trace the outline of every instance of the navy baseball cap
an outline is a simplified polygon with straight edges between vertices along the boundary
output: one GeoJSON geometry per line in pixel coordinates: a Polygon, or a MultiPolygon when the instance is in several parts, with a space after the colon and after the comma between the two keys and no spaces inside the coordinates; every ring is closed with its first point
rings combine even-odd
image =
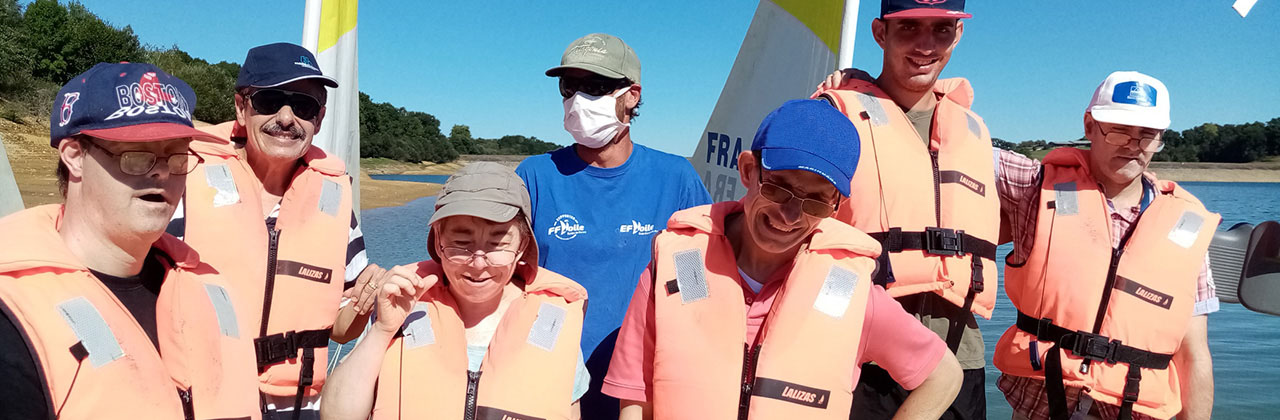
{"type": "Polygon", "coordinates": [[[60,90],[55,98],[50,119],[51,146],[56,148],[62,139],[82,134],[110,141],[127,142],[144,142],[183,138],[215,138],[192,127],[192,115],[197,99],[193,90],[183,81],[148,63],[99,63],[87,71],[75,77],[60,90]]]}
{"type": "Polygon", "coordinates": [[[238,75],[235,87],[238,90],[246,87],[263,88],[275,87],[299,80],[308,79],[317,79],[328,87],[337,88],[338,84],[334,79],[322,73],[313,54],[308,50],[298,45],[289,43],[276,43],[259,46],[250,49],[238,75]]]}
{"type": "Polygon", "coordinates": [[[766,170],[806,170],[825,177],[847,198],[850,194],[850,182],[859,161],[860,149],[860,137],[849,119],[824,100],[801,99],[788,101],[765,117],[755,136],[750,150],[759,151],[762,167],[766,170]]]}
{"type": "Polygon", "coordinates": [[[882,0],[880,19],[911,18],[930,18],[934,17],[955,18],[971,18],[972,14],[964,13],[965,0],[882,0]]]}

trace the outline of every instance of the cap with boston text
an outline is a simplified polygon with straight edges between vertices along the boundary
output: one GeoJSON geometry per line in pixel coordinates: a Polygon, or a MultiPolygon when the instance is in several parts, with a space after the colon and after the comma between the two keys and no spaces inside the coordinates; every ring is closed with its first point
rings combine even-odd
{"type": "Polygon", "coordinates": [[[247,87],[261,88],[276,87],[299,80],[314,79],[331,88],[337,88],[338,84],[334,79],[322,73],[313,54],[307,49],[295,44],[281,42],[254,47],[250,49],[240,70],[235,86],[237,90],[247,87]]]}
{"type": "Polygon", "coordinates": [[[925,18],[941,17],[946,18],[971,18],[972,14],[964,12],[965,0],[882,0],[880,19],[925,18]]]}
{"type": "Polygon", "coordinates": [[[82,134],[109,141],[128,142],[144,142],[183,138],[208,138],[212,136],[193,128],[192,113],[196,104],[196,94],[186,83],[151,64],[143,63],[100,63],[76,77],[61,88],[54,100],[50,121],[51,146],[56,147],[64,139],[82,134]]]}
{"type": "Polygon", "coordinates": [[[848,197],[850,193],[850,182],[859,161],[860,149],[860,138],[850,119],[823,100],[802,99],[788,101],[765,117],[755,136],[750,150],[759,151],[762,167],[766,170],[806,170],[822,176],[830,181],[844,197],[848,197]]]}

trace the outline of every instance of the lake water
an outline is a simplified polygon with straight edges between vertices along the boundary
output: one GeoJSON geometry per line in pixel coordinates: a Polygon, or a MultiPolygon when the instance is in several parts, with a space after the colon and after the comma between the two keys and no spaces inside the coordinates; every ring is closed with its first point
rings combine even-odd
{"type": "MultiPolygon", "coordinates": [[[[1210,345],[1214,360],[1215,388],[1214,418],[1222,419],[1268,419],[1280,413],[1280,393],[1276,389],[1280,382],[1280,318],[1251,312],[1239,305],[1223,303],[1219,312],[1210,315],[1209,322],[1210,345]]],[[[435,197],[427,197],[409,203],[403,206],[368,210],[363,213],[362,224],[370,259],[379,265],[389,266],[425,260],[426,223],[433,210],[435,197]]],[[[1222,230],[1238,222],[1258,223],[1262,221],[1280,219],[1280,184],[1220,183],[1183,183],[1184,187],[1201,199],[1210,210],[1222,214],[1222,230]]],[[[978,321],[986,341],[989,361],[998,337],[1014,322],[1015,312],[1001,286],[993,319],[978,321]]],[[[995,384],[1000,372],[988,363],[987,372],[987,387],[989,418],[1006,419],[1010,417],[1010,409],[995,384]]],[[[1001,261],[1011,248],[1005,244],[998,252],[1001,261]]],[[[420,175],[414,175],[413,181],[438,182],[420,175]]],[[[1003,266],[999,278],[1003,283],[1003,266]]]]}

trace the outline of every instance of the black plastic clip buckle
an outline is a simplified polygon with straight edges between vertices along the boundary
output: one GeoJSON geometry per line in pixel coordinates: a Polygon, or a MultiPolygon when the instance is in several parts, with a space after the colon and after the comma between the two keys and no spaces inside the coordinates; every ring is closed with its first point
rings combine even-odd
{"type": "Polygon", "coordinates": [[[930,254],[939,255],[957,256],[962,253],[961,234],[964,232],[948,228],[930,227],[925,227],[925,251],[930,254]]]}

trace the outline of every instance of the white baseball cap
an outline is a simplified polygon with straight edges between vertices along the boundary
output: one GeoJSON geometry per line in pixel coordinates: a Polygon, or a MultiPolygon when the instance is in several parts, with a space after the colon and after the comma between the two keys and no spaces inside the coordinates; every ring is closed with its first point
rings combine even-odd
{"type": "Polygon", "coordinates": [[[1152,128],[1163,130],[1170,126],[1170,100],[1168,91],[1164,84],[1155,78],[1138,72],[1128,71],[1118,71],[1110,74],[1096,90],[1086,112],[1091,113],[1094,119],[1101,122],[1152,128]]]}

